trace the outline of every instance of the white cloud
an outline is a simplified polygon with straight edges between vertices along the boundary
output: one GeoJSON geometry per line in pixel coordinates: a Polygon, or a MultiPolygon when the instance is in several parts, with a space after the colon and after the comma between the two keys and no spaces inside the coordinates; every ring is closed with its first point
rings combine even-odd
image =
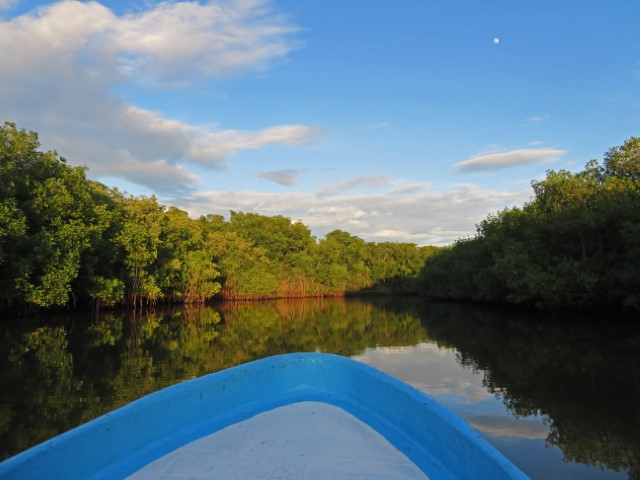
{"type": "Polygon", "coordinates": [[[454,165],[461,171],[494,170],[527,164],[548,162],[556,160],[568,151],[564,150],[547,148],[545,149],[520,149],[502,152],[477,155],[454,165]]]}
{"type": "Polygon", "coordinates": [[[322,188],[317,193],[322,196],[330,196],[342,194],[348,191],[368,189],[375,189],[387,186],[392,182],[392,179],[384,175],[363,175],[328,185],[322,188]]]}
{"type": "Polygon", "coordinates": [[[298,125],[283,125],[265,129],[255,132],[246,132],[229,130],[220,132],[207,132],[201,129],[191,128],[191,133],[196,137],[190,147],[188,154],[189,159],[202,164],[213,164],[221,162],[239,150],[260,148],[270,144],[280,144],[299,145],[310,144],[324,132],[320,129],[298,125]]]}
{"type": "Polygon", "coordinates": [[[288,169],[286,170],[266,171],[258,174],[257,177],[266,179],[274,182],[280,185],[285,186],[294,186],[297,182],[297,175],[301,172],[298,170],[292,170],[288,169]]]}
{"type": "MultiPolygon", "coordinates": [[[[482,383],[482,376],[466,369],[452,368],[456,363],[457,352],[453,349],[442,348],[433,343],[424,342],[412,347],[379,347],[367,349],[364,353],[355,358],[390,374],[410,384],[451,408],[455,409],[460,405],[468,405],[482,401],[486,401],[500,403],[487,390],[482,383]]],[[[457,412],[463,414],[466,412],[457,412]]]]}
{"type": "Polygon", "coordinates": [[[270,13],[265,0],[237,0],[229,2],[212,2],[202,5],[196,2],[159,3],[154,10],[126,16],[117,23],[114,41],[116,50],[124,53],[120,61],[132,73],[151,73],[165,77],[175,72],[197,74],[208,76],[224,75],[247,69],[264,68],[272,59],[284,56],[298,45],[294,42],[285,40],[285,36],[298,30],[283,18],[270,13]]]}
{"type": "Polygon", "coordinates": [[[207,132],[201,129],[191,128],[191,134],[195,137],[190,147],[188,154],[189,159],[204,165],[210,165],[223,162],[230,156],[240,150],[260,148],[270,144],[287,144],[292,145],[309,144],[322,133],[322,130],[299,125],[284,125],[253,132],[234,131],[230,130],[218,132],[207,132]]]}
{"type": "MultiPolygon", "coordinates": [[[[417,190],[402,196],[387,192],[357,195],[327,196],[304,192],[272,193],[249,191],[216,191],[200,192],[193,195],[191,200],[178,205],[195,216],[210,213],[228,215],[230,210],[259,213],[265,215],[282,215],[302,222],[311,228],[315,235],[321,236],[338,227],[368,241],[397,241],[410,242],[422,245],[446,245],[460,237],[475,234],[475,225],[488,214],[510,206],[521,204],[531,198],[531,190],[505,192],[483,189],[475,185],[461,184],[444,193],[430,190],[417,190]]],[[[390,179],[388,184],[397,189],[401,181],[390,179]]]]}
{"type": "Polygon", "coordinates": [[[389,192],[389,194],[398,195],[403,195],[411,193],[415,193],[430,188],[430,184],[425,182],[411,183],[400,182],[398,186],[389,192]]]}
{"type": "Polygon", "coordinates": [[[46,135],[46,143],[56,145],[60,152],[73,152],[73,158],[96,159],[108,158],[109,162],[88,162],[91,168],[90,173],[92,177],[120,177],[137,184],[146,186],[155,192],[161,192],[167,195],[174,195],[186,192],[195,183],[199,180],[198,176],[183,166],[163,159],[155,159],[149,158],[142,160],[134,155],[128,148],[107,146],[101,141],[95,141],[89,138],[75,138],[46,135]]]}
{"type": "Polygon", "coordinates": [[[2,10],[6,10],[19,3],[19,0],[0,0],[0,11],[2,10]]]}
{"type": "Polygon", "coordinates": [[[302,145],[313,142],[323,131],[302,125],[271,126],[258,131],[214,130],[168,118],[162,114],[130,104],[113,93],[123,86],[133,89],[151,84],[169,86],[184,82],[264,68],[298,46],[290,35],[297,29],[281,16],[273,14],[265,0],[234,0],[201,4],[194,2],[160,3],[143,12],[119,17],[100,3],[69,0],[49,5],[29,14],[0,22],[0,51],[13,53],[0,56],[0,121],[10,120],[25,128],[40,132],[44,148],[55,148],[74,163],[88,165],[92,176],[116,176],[151,188],[161,193],[183,190],[199,180],[192,167],[222,167],[230,156],[243,149],[256,149],[272,144],[302,145]]]}

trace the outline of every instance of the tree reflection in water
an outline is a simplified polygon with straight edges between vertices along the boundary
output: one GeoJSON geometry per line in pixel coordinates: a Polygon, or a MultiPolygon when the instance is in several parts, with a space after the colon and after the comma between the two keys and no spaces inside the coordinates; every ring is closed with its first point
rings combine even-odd
{"type": "Polygon", "coordinates": [[[640,336],[638,330],[620,323],[614,327],[588,322],[563,322],[452,304],[420,304],[406,299],[368,300],[321,299],[245,303],[224,303],[207,308],[166,309],[136,316],[130,313],[103,313],[94,318],[80,315],[67,318],[10,321],[0,324],[0,360],[4,367],[0,372],[0,455],[4,458],[142,396],[175,383],[266,356],[295,351],[321,351],[353,356],[375,346],[410,346],[427,341],[456,350],[460,365],[482,373],[484,388],[501,399],[514,416],[545,415],[550,425],[547,444],[559,447],[568,461],[626,471],[635,479],[640,471],[640,336]]]}
{"type": "Polygon", "coordinates": [[[547,437],[547,444],[559,447],[567,461],[606,468],[617,471],[628,470],[629,478],[640,479],[640,346],[640,332],[637,325],[599,322],[582,318],[560,321],[554,318],[510,312],[499,312],[452,304],[424,304],[420,313],[430,337],[439,343],[457,349],[461,365],[483,372],[483,383],[490,392],[501,398],[507,408],[516,416],[543,415],[549,419],[550,432],[547,437]]]}
{"type": "Polygon", "coordinates": [[[213,308],[199,307],[159,310],[145,314],[121,313],[102,313],[94,318],[79,315],[68,318],[43,318],[27,322],[20,320],[1,323],[0,358],[4,367],[0,373],[0,455],[4,458],[147,394],[179,382],[266,356],[296,351],[320,351],[349,355],[380,343],[394,345],[415,344],[424,337],[423,327],[414,313],[376,307],[368,302],[336,300],[301,300],[251,303],[224,303],[213,308]]]}

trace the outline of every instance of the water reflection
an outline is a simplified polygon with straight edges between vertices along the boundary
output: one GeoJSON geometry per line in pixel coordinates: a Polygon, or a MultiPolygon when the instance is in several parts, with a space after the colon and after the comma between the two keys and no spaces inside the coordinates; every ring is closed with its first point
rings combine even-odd
{"type": "Polygon", "coordinates": [[[188,308],[158,311],[144,315],[104,313],[95,318],[82,316],[1,323],[0,331],[0,454],[3,458],[158,389],[188,379],[262,357],[293,351],[321,351],[353,356],[405,380],[456,411],[534,478],[613,478],[619,470],[622,477],[638,478],[640,443],[640,334],[632,328],[621,330],[580,323],[569,325],[456,305],[425,304],[387,299],[384,303],[361,300],[317,300],[222,304],[212,308],[188,308]]]}
{"type": "Polygon", "coordinates": [[[460,354],[460,363],[471,370],[482,371],[483,384],[517,416],[543,416],[549,424],[546,446],[558,446],[565,460],[618,471],[628,470],[630,479],[640,475],[640,364],[640,336],[636,325],[616,324],[614,319],[595,324],[581,317],[569,322],[545,317],[513,319],[513,314],[501,315],[468,307],[432,305],[424,305],[421,313],[430,336],[442,344],[454,345],[460,354]]]}
{"type": "Polygon", "coordinates": [[[325,351],[349,356],[369,346],[378,344],[395,345],[415,344],[426,334],[415,313],[362,302],[316,300],[235,304],[225,303],[215,308],[186,308],[159,311],[137,316],[130,313],[105,313],[96,317],[44,318],[27,322],[20,320],[0,324],[0,360],[4,367],[0,372],[0,455],[5,458],[83,422],[119,407],[137,398],[175,383],[266,356],[295,351],[325,351]]]}
{"type": "Polygon", "coordinates": [[[424,342],[414,347],[402,348],[370,348],[355,358],[385,371],[411,384],[461,416],[523,470],[533,478],[565,479],[586,478],[626,478],[627,474],[620,474],[565,461],[560,449],[546,442],[550,434],[549,419],[541,414],[517,416],[507,409],[502,395],[493,395],[484,384],[484,371],[471,368],[459,368],[460,353],[450,348],[437,346],[435,342],[424,342]]]}
{"type": "Polygon", "coordinates": [[[396,348],[390,347],[381,347],[368,350],[354,358],[381,369],[425,392],[442,403],[451,404],[466,404],[484,399],[492,396],[482,385],[472,371],[458,368],[452,369],[450,365],[455,365],[458,359],[457,350],[450,348],[438,346],[434,341],[420,343],[416,346],[396,348]]]}

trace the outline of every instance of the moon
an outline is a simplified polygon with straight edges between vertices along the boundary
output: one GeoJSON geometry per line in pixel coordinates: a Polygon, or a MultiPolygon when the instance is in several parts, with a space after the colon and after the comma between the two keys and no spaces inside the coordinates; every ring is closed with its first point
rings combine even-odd
{"type": "Polygon", "coordinates": [[[500,43],[500,38],[496,37],[493,38],[493,42],[496,46],[497,45],[500,43]]]}

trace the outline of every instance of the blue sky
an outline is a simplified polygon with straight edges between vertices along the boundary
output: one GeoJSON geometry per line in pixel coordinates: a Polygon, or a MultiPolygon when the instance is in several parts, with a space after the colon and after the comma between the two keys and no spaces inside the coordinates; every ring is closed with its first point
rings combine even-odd
{"type": "Polygon", "coordinates": [[[0,118],[39,132],[43,148],[58,150],[72,165],[87,165],[90,177],[134,194],[156,194],[164,204],[180,206],[194,216],[206,213],[228,214],[230,210],[285,216],[304,222],[318,236],[339,227],[370,242],[391,240],[442,245],[474,232],[476,223],[490,213],[524,202],[531,197],[530,180],[543,178],[547,169],[580,170],[587,161],[640,132],[640,8],[638,0],[492,1],[363,0],[359,1],[248,0],[201,2],[43,2],[0,0],[0,118]]]}

